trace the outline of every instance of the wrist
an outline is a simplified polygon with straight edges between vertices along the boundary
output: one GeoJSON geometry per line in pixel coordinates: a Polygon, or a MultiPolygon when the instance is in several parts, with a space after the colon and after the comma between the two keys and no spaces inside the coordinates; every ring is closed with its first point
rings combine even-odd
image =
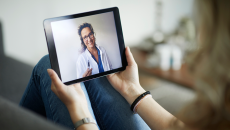
{"type": "Polygon", "coordinates": [[[131,106],[132,102],[133,103],[136,98],[145,92],[147,92],[139,85],[133,85],[133,87],[131,87],[125,92],[124,92],[123,96],[131,106]]]}
{"type": "Polygon", "coordinates": [[[89,111],[87,107],[84,107],[80,106],[79,108],[79,105],[70,105],[72,106],[68,106],[67,108],[69,112],[72,122],[75,123],[78,121],[83,119],[84,118],[88,118],[86,117],[91,118],[92,118],[92,116],[89,111]]]}

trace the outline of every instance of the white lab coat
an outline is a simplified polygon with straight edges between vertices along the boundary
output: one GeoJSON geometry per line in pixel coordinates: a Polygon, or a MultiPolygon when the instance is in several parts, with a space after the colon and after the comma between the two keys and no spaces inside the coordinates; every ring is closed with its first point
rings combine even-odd
{"type": "MultiPolygon", "coordinates": [[[[77,79],[82,78],[82,76],[85,72],[87,69],[88,68],[92,68],[92,75],[99,73],[98,65],[96,61],[94,60],[92,56],[88,50],[87,48],[83,53],[81,53],[77,60],[76,66],[77,74],[77,79]]],[[[107,71],[112,70],[112,65],[106,52],[104,48],[100,46],[96,45],[96,46],[99,50],[100,52],[100,56],[104,70],[104,72],[107,71]]]]}

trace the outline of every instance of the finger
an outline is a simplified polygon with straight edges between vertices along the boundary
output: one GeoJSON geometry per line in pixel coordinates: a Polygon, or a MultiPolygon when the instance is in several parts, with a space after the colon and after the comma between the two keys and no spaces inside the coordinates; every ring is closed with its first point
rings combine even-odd
{"type": "Polygon", "coordinates": [[[89,74],[90,75],[92,75],[92,67],[89,74]]]}
{"type": "Polygon", "coordinates": [[[131,52],[129,47],[126,47],[125,54],[126,54],[126,58],[128,63],[128,66],[131,66],[136,64],[136,63],[131,52]]]}
{"type": "Polygon", "coordinates": [[[108,79],[111,79],[116,76],[120,75],[120,74],[122,71],[118,72],[115,73],[111,74],[110,74],[106,76],[108,79]]]}
{"type": "Polygon", "coordinates": [[[112,77],[116,74],[110,74],[106,76],[108,80],[112,79],[112,77]]]}
{"type": "Polygon", "coordinates": [[[89,68],[87,68],[87,69],[83,75],[83,77],[86,77],[88,73],[89,68]]]}
{"type": "Polygon", "coordinates": [[[90,76],[92,73],[92,67],[88,72],[87,76],[90,76]]]}
{"type": "Polygon", "coordinates": [[[51,90],[58,96],[57,90],[54,84],[53,83],[52,81],[51,86],[51,90]]]}
{"type": "Polygon", "coordinates": [[[85,75],[87,75],[89,70],[89,69],[88,67],[85,73],[85,75]]]}
{"type": "Polygon", "coordinates": [[[81,87],[80,83],[77,83],[73,84],[73,86],[79,88],[80,87],[81,89],[81,87]]]}
{"type": "Polygon", "coordinates": [[[90,70],[88,67],[87,71],[86,76],[89,76],[90,70]]]}
{"type": "Polygon", "coordinates": [[[52,81],[53,85],[53,87],[55,87],[57,89],[62,89],[63,84],[57,75],[56,72],[51,69],[47,69],[47,71],[52,81]]]}

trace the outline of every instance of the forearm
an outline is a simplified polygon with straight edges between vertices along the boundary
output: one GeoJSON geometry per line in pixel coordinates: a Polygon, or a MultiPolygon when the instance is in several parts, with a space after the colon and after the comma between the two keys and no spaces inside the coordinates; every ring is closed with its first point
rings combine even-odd
{"type": "MultiPolygon", "coordinates": [[[[87,118],[93,118],[88,109],[86,107],[85,109],[83,108],[84,109],[77,107],[79,108],[77,108],[73,106],[69,107],[67,107],[72,121],[74,125],[77,121],[84,119],[83,118],[89,117],[87,118]]],[[[89,124],[84,124],[78,127],[76,130],[98,130],[98,128],[96,124],[92,124],[93,123],[89,124]]]]}
{"type": "Polygon", "coordinates": [[[160,130],[168,128],[172,122],[175,118],[175,117],[158,104],[153,98],[149,97],[141,101],[141,102],[137,110],[137,112],[148,125],[151,129],[155,129],[160,130]]]}
{"type": "MultiPolygon", "coordinates": [[[[176,118],[162,107],[152,98],[150,97],[143,99],[140,103],[138,107],[137,112],[147,124],[151,129],[155,129],[159,130],[164,129],[169,127],[169,126],[172,122],[176,118]]],[[[134,102],[135,99],[143,93],[146,91],[140,86],[134,86],[136,87],[131,87],[135,89],[133,89],[126,92],[123,95],[130,105],[134,102]]]]}

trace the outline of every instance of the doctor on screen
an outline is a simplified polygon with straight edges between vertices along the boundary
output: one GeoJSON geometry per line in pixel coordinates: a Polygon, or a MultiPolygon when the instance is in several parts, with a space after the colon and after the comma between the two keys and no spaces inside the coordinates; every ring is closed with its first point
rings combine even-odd
{"type": "Polygon", "coordinates": [[[80,37],[82,48],[82,52],[78,58],[77,61],[76,65],[77,71],[77,79],[89,76],[95,74],[107,71],[112,69],[112,65],[106,52],[104,48],[100,46],[96,45],[95,41],[96,41],[95,35],[92,25],[89,23],[84,23],[78,27],[78,33],[80,37]]]}

